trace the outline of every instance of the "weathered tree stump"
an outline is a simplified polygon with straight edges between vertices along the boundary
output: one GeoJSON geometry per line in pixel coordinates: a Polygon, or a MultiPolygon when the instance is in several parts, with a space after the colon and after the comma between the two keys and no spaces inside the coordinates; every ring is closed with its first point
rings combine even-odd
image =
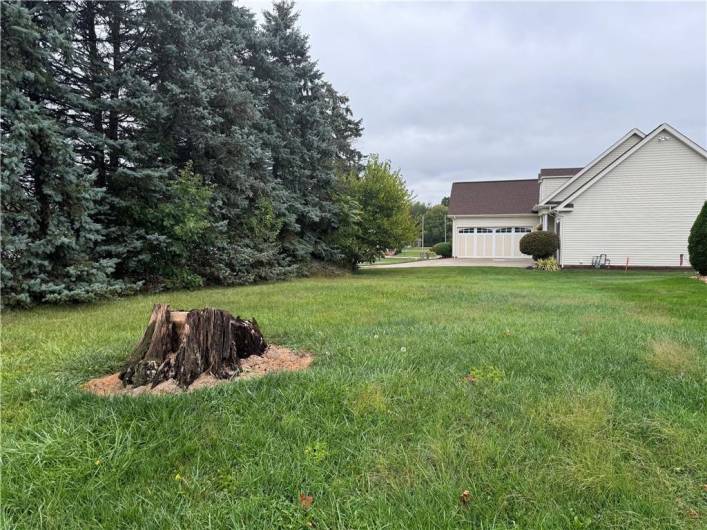
{"type": "Polygon", "coordinates": [[[210,308],[188,311],[172,311],[167,304],[155,304],[146,331],[131,355],[131,360],[120,374],[120,379],[127,385],[140,386],[149,384],[153,386],[173,378],[181,387],[187,387],[204,372],[221,379],[231,378],[240,372],[240,359],[253,355],[260,355],[268,348],[255,320],[244,320],[225,311],[210,308]]]}

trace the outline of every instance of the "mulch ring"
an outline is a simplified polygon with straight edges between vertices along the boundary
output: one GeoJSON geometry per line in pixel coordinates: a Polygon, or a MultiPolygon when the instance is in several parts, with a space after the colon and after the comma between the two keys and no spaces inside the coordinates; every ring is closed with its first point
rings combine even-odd
{"type": "Polygon", "coordinates": [[[703,275],[697,274],[691,277],[702,282],[707,283],[707,275],[703,275]]]}
{"type": "Polygon", "coordinates": [[[118,372],[98,378],[92,379],[85,383],[82,388],[90,393],[101,396],[123,395],[136,396],[146,394],[155,395],[178,394],[235,382],[239,380],[261,377],[269,373],[283,371],[297,371],[306,369],[312,363],[313,355],[306,353],[298,353],[288,348],[271,344],[262,356],[254,355],[241,360],[241,374],[231,379],[219,379],[206,372],[199,377],[187,388],[180,387],[174,379],[167,380],[153,387],[146,385],[136,387],[123,385],[118,372]]]}

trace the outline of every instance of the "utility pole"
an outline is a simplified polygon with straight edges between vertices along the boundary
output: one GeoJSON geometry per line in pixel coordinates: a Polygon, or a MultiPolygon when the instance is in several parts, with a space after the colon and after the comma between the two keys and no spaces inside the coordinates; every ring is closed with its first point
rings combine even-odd
{"type": "Polygon", "coordinates": [[[422,223],[421,244],[421,248],[424,248],[424,224],[425,214],[423,214],[422,217],[422,223]]]}

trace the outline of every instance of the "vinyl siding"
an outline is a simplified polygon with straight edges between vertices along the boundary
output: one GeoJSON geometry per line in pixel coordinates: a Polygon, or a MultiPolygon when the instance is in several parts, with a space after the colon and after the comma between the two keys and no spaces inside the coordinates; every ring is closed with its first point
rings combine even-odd
{"type": "Polygon", "coordinates": [[[707,160],[668,133],[663,131],[575,199],[573,212],[561,214],[561,261],[563,265],[590,265],[593,256],[606,253],[613,265],[625,265],[627,256],[633,266],[679,266],[680,254],[684,254],[684,264],[688,264],[687,241],[690,229],[707,196],[707,160]],[[662,137],[668,137],[668,141],[658,141],[662,137]]]}
{"type": "Polygon", "coordinates": [[[643,139],[635,134],[634,134],[608,153],[591,168],[558,194],[553,200],[562,201],[571,195],[587,182],[602,171],[628,150],[643,139]]]}
{"type": "MultiPolygon", "coordinates": [[[[464,244],[458,232],[458,228],[463,227],[508,227],[525,226],[533,228],[540,222],[538,216],[533,214],[519,216],[499,216],[457,217],[452,220],[452,255],[455,257],[462,256],[466,253],[461,249],[461,245],[464,244]]],[[[516,257],[523,258],[527,257],[518,252],[516,257]]]]}
{"type": "Polygon", "coordinates": [[[540,200],[541,202],[552,193],[558,189],[568,181],[572,175],[564,177],[543,177],[540,182],[540,200]]]}

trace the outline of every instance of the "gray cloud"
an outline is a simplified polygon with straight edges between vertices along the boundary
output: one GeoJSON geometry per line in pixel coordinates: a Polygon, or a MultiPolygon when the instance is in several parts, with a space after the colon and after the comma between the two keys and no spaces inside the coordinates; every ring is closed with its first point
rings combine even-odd
{"type": "MultiPolygon", "coordinates": [[[[452,181],[535,177],[540,167],[583,165],[634,126],[646,131],[667,120],[703,146],[707,143],[706,67],[707,16],[705,3],[343,3],[299,2],[301,27],[310,34],[312,54],[335,87],[350,97],[354,113],[364,121],[365,133],[358,146],[365,152],[377,152],[401,169],[411,189],[423,200],[435,202],[448,193],[452,181]]],[[[268,5],[254,2],[246,4],[260,11],[268,5]]]]}

